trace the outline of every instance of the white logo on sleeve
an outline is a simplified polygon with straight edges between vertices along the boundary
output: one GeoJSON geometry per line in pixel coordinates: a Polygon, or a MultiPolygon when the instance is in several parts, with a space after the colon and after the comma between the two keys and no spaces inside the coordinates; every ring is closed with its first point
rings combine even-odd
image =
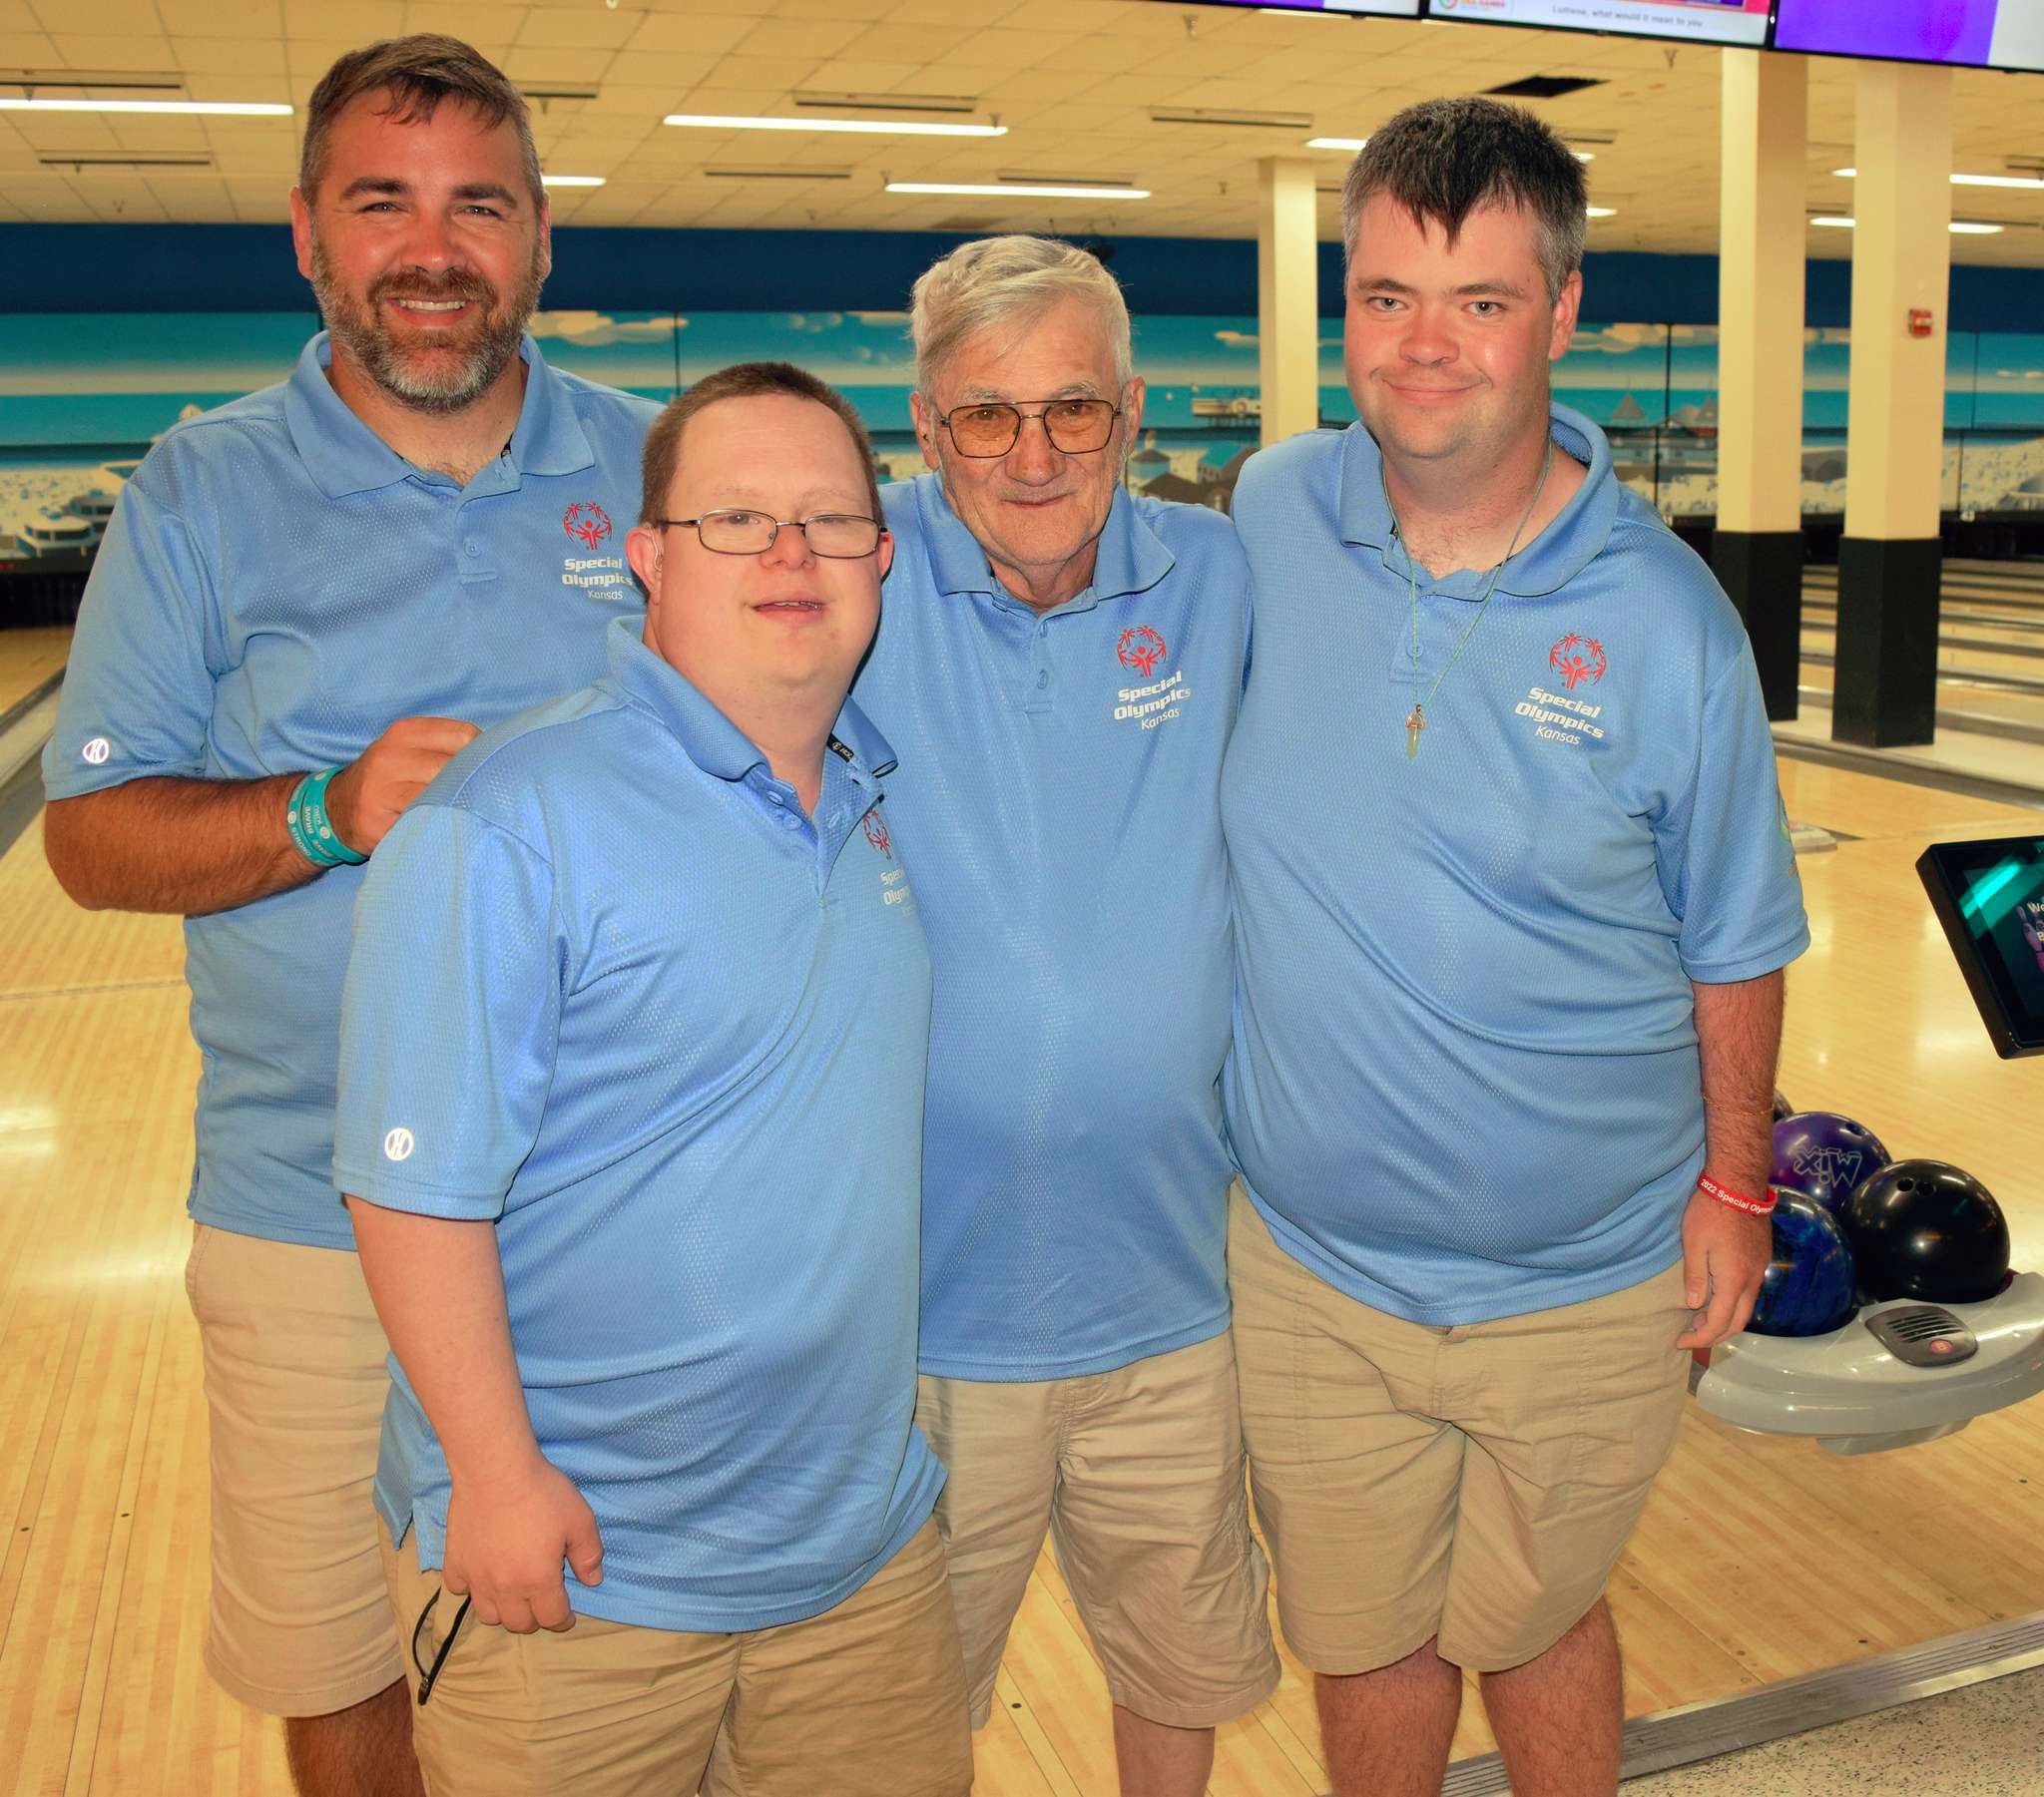
{"type": "Polygon", "coordinates": [[[400,1126],[388,1131],[383,1141],[383,1152],[385,1157],[394,1162],[401,1162],[411,1155],[415,1146],[415,1137],[410,1129],[400,1126]]]}
{"type": "Polygon", "coordinates": [[[90,764],[98,765],[108,761],[111,751],[110,739],[102,735],[93,737],[85,743],[81,751],[83,760],[90,764]]]}

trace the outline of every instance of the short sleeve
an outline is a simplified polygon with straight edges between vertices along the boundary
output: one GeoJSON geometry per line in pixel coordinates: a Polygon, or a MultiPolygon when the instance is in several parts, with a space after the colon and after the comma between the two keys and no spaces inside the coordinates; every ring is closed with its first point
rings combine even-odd
{"type": "Polygon", "coordinates": [[[495,1219],[537,1136],[557,1046],[565,948],[556,926],[551,867],[541,855],[510,833],[460,807],[421,803],[402,816],[372,857],[356,906],[353,942],[343,992],[334,1162],[335,1188],[388,1208],[454,1219],[495,1219]]]}
{"type": "Polygon", "coordinates": [[[1728,983],[1757,978],[1784,966],[1800,954],[1809,942],[1794,854],[1779,786],[1774,746],[1751,647],[1742,640],[1738,655],[1723,668],[1705,693],[1696,759],[1689,788],[1655,823],[1656,852],[1664,894],[1681,927],[1677,945],[1685,973],[1696,983],[1728,983]]]}
{"type": "Polygon", "coordinates": [[[43,755],[46,796],[57,800],[151,776],[203,776],[213,714],[215,677],[208,656],[210,621],[217,616],[217,594],[183,519],[153,496],[145,471],[123,490],[90,576],[69,656],[57,722],[43,755]]]}

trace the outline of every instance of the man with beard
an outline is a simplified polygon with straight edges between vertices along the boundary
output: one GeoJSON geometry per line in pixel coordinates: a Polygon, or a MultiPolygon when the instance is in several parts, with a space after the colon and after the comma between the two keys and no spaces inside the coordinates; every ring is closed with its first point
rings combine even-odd
{"type": "Polygon", "coordinates": [[[398,814],[478,728],[600,674],[608,620],[639,615],[640,597],[611,538],[636,499],[639,449],[654,406],[548,369],[524,328],[549,265],[548,214],[524,102],[502,74],[462,43],[421,35],[374,45],[337,61],[311,97],[291,222],[298,256],[327,320],[287,380],[174,428],[149,455],[122,497],[88,588],[45,769],[47,854],[55,875],[82,905],[184,914],[201,1070],[188,1286],[202,1333],[211,1425],[213,1589],[206,1659],[217,1680],[244,1702],[283,1717],[292,1776],[305,1797],[420,1790],[370,1500],[386,1381],[385,1349],[330,1172],[339,997],[359,872],[398,814]]]}

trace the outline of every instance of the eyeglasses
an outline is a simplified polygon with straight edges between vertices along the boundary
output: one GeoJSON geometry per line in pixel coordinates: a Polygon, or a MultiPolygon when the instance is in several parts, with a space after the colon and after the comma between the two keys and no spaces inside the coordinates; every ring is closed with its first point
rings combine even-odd
{"type": "Polygon", "coordinates": [[[419,1677],[416,1693],[416,1705],[422,1708],[426,1705],[448,1657],[460,1628],[470,1609],[471,1597],[464,1593],[445,1638],[439,1646],[429,1667],[422,1662],[419,1655],[419,1641],[427,1621],[437,1604],[440,1591],[436,1590],[428,1599],[418,1617],[411,1635],[410,1651],[419,1677]]]}
{"type": "Polygon", "coordinates": [[[874,554],[883,530],[879,522],[867,516],[824,512],[801,520],[776,520],[758,510],[729,508],[709,511],[696,518],[648,520],[659,527],[693,527],[704,548],[715,553],[730,555],[759,555],[772,549],[781,528],[794,528],[801,532],[811,553],[830,559],[858,559],[874,554]]]}
{"type": "Polygon", "coordinates": [[[988,402],[959,407],[937,419],[947,430],[958,453],[971,458],[993,458],[1007,454],[1019,440],[1025,417],[1039,420],[1051,445],[1064,454],[1086,454],[1106,447],[1121,409],[1104,398],[1068,398],[1037,402],[1039,410],[1025,413],[1017,404],[988,402]]]}

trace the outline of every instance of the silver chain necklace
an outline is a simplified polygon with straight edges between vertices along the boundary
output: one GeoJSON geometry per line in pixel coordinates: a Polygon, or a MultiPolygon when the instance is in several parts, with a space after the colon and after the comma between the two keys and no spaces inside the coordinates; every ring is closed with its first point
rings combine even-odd
{"type": "MultiPolygon", "coordinates": [[[[1550,435],[1538,482],[1512,535],[1503,558],[1493,567],[1475,606],[1474,614],[1422,700],[1416,700],[1404,720],[1407,759],[1416,757],[1421,733],[1426,726],[1424,704],[1433,702],[1447,674],[1459,660],[1493,596],[1505,565],[1516,551],[1518,540],[1538,503],[1551,470],[1555,446],[1550,435]]],[[[1380,460],[1379,473],[1387,508],[1391,513],[1393,534],[1399,542],[1407,576],[1410,626],[1410,662],[1415,688],[1420,680],[1417,624],[1417,588],[1414,560],[1391,503],[1380,460]]]]}

